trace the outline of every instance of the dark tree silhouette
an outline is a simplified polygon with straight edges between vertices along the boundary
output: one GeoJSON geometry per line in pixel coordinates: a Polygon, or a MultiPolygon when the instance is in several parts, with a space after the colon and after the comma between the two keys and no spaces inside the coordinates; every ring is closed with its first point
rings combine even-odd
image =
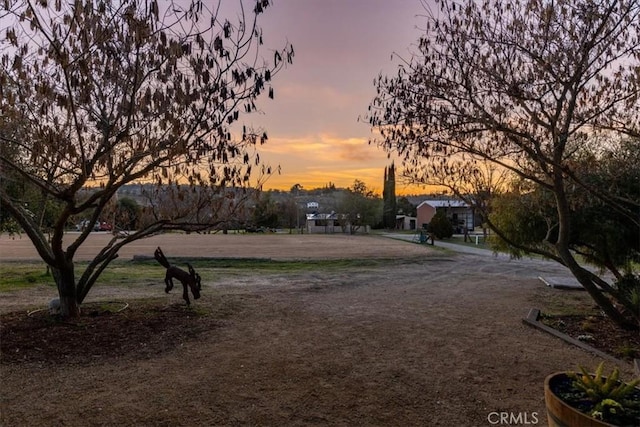
{"type": "Polygon", "coordinates": [[[235,2],[234,21],[221,15],[219,6],[209,11],[206,2],[102,1],[5,2],[0,7],[2,27],[0,43],[0,199],[3,211],[8,212],[32,241],[40,256],[53,270],[64,316],[75,316],[89,290],[123,245],[165,229],[203,229],[218,221],[218,206],[231,207],[225,187],[247,186],[253,169],[265,175],[271,171],[260,163],[255,149],[268,140],[265,132],[244,127],[236,139],[231,132],[242,114],[257,111],[256,100],[263,94],[273,97],[272,78],[294,56],[291,46],[271,52],[267,61],[258,53],[264,37],[256,22],[270,1],[235,2]],[[120,188],[133,182],[153,182],[170,189],[159,191],[164,196],[174,195],[176,203],[150,204],[143,226],[134,233],[113,238],[78,275],[73,259],[90,232],[89,228],[73,238],[63,234],[69,219],[82,215],[94,224],[120,188]],[[62,207],[56,215],[49,240],[17,193],[9,189],[18,180],[25,181],[62,207]]]}
{"type": "MultiPolygon", "coordinates": [[[[489,195],[506,190],[487,179],[487,171],[501,169],[525,183],[521,190],[528,192],[538,188],[545,191],[553,211],[542,240],[533,245],[515,239],[484,215],[498,236],[518,250],[542,255],[567,267],[607,315],[622,327],[639,329],[640,311],[617,284],[594,272],[578,254],[589,252],[588,242],[574,239],[576,228],[583,226],[577,220],[577,198],[589,199],[619,216],[638,236],[640,203],[636,193],[610,190],[606,182],[589,179],[583,172],[586,151],[594,152],[596,164],[602,159],[598,147],[607,147],[612,151],[626,139],[640,135],[640,0],[606,0],[595,2],[514,0],[461,1],[444,0],[438,2],[438,11],[426,10],[425,35],[420,38],[416,55],[402,66],[395,77],[380,76],[377,82],[378,94],[371,106],[370,123],[380,131],[381,137],[375,141],[391,152],[398,152],[404,160],[405,168],[417,182],[447,186],[458,196],[480,195],[483,202],[480,207],[490,209],[489,195]],[[485,188],[474,192],[474,184],[485,182],[485,188]]],[[[622,277],[630,259],[637,255],[640,245],[637,240],[627,250],[626,263],[609,263],[603,266],[615,277],[622,277]]],[[[629,142],[638,145],[638,138],[629,142]]]]}
{"type": "Polygon", "coordinates": [[[392,162],[391,166],[385,168],[383,194],[383,226],[388,229],[395,229],[396,225],[397,204],[395,188],[395,166],[392,162]]]}

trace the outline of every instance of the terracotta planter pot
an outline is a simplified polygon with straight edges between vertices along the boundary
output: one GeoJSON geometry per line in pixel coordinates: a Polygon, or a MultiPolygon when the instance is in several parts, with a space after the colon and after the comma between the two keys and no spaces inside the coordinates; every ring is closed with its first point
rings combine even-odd
{"type": "Polygon", "coordinates": [[[556,395],[552,391],[550,386],[558,381],[566,381],[568,377],[565,372],[560,372],[549,375],[545,380],[544,385],[545,400],[548,418],[548,423],[549,427],[616,427],[615,425],[597,420],[586,414],[570,406],[563,401],[556,395]]]}

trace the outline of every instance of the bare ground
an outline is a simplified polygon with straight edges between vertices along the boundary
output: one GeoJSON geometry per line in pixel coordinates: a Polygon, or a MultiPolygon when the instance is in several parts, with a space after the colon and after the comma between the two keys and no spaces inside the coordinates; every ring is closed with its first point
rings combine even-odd
{"type": "MultiPolygon", "coordinates": [[[[595,366],[600,360],[583,351],[521,324],[530,307],[542,308],[566,299],[584,298],[542,286],[537,276],[562,272],[554,264],[529,260],[518,261],[448,253],[428,247],[374,236],[205,235],[162,235],[132,244],[120,256],[150,255],[158,244],[171,256],[248,257],[279,259],[380,259],[342,269],[256,273],[218,271],[204,279],[202,297],[191,310],[182,306],[179,292],[165,296],[161,285],[163,270],[149,280],[158,286],[94,288],[79,322],[54,323],[40,311],[27,318],[26,312],[46,305],[52,294],[47,286],[2,295],[1,425],[6,426],[56,425],[65,426],[357,425],[370,426],[495,426],[496,411],[520,415],[518,425],[546,425],[542,385],[545,376],[552,372],[575,368],[577,364],[595,366]],[[130,305],[118,314],[98,302],[115,301],[109,308],[130,305]],[[8,340],[8,333],[19,335],[8,340]]],[[[28,242],[0,237],[0,260],[37,258],[28,242]]],[[[84,257],[109,236],[95,234],[84,257]]],[[[619,364],[627,377],[631,372],[630,363],[619,364]]]]}

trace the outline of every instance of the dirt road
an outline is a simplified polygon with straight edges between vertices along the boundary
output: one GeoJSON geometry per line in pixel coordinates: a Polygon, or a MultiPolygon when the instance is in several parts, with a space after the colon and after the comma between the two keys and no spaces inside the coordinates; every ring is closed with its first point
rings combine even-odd
{"type": "MultiPolygon", "coordinates": [[[[205,279],[203,294],[196,307],[225,315],[213,328],[151,357],[127,355],[66,364],[2,363],[2,425],[21,426],[33,425],[206,426],[219,425],[302,426],[492,426],[502,413],[518,415],[519,425],[546,425],[542,383],[550,372],[575,368],[576,364],[594,366],[599,361],[588,354],[522,324],[521,320],[532,306],[542,308],[560,292],[541,285],[538,275],[559,272],[553,264],[490,258],[469,254],[454,254],[411,243],[377,237],[259,235],[191,236],[184,240],[160,235],[128,249],[122,257],[145,253],[159,245],[172,254],[242,257],[283,259],[322,258],[376,258],[397,260],[333,270],[254,274],[249,271],[231,274],[222,270],[205,279]]],[[[16,308],[32,302],[39,290],[9,294],[16,308]]],[[[105,298],[126,298],[128,289],[121,287],[99,292],[105,298]]],[[[2,257],[29,258],[2,241],[2,257]]],[[[135,296],[157,296],[157,286],[135,291],[135,296]]],[[[630,366],[622,365],[623,372],[630,373],[630,366]]]]}

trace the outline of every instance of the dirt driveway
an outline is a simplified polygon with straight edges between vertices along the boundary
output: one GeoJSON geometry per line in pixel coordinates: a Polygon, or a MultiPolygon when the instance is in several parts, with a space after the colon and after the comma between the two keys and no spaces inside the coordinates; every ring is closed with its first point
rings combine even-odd
{"type": "MultiPolygon", "coordinates": [[[[205,279],[202,296],[195,308],[219,316],[210,328],[176,345],[150,354],[134,352],[66,363],[2,363],[2,426],[54,425],[65,426],[236,426],[447,426],[546,425],[542,384],[548,373],[574,368],[578,363],[593,367],[599,361],[589,354],[521,324],[530,307],[542,307],[560,291],[546,288],[536,279],[540,274],[559,273],[555,265],[537,261],[517,261],[448,252],[411,243],[373,236],[204,235],[181,236],[163,235],[140,242],[123,251],[122,259],[137,254],[150,254],[158,244],[169,254],[286,259],[380,258],[381,262],[339,269],[261,273],[243,272],[228,273],[222,270],[205,279]],[[518,423],[498,424],[501,413],[513,414],[518,423]]],[[[158,297],[159,286],[133,290],[122,286],[96,291],[96,298],[158,297]]],[[[40,289],[3,295],[3,309],[32,307],[38,298],[47,301],[40,289]]],[[[29,259],[29,245],[9,241],[2,237],[0,259],[29,259]]],[[[176,295],[163,298],[161,305],[175,302],[176,295]]],[[[623,372],[631,373],[630,366],[621,365],[623,372]]]]}

